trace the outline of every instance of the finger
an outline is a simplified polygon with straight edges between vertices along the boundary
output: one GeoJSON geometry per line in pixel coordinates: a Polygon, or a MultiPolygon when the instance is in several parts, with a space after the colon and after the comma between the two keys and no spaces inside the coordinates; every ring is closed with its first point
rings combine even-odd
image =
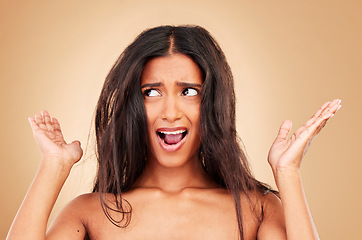
{"type": "Polygon", "coordinates": [[[326,125],[329,119],[325,120],[324,120],[317,129],[314,135],[317,135],[326,125]]]}
{"type": "Polygon", "coordinates": [[[331,108],[335,105],[337,109],[335,110],[338,111],[339,110],[341,106],[341,101],[343,101],[339,99],[335,99],[333,102],[333,106],[332,104],[331,108]]]}
{"type": "Polygon", "coordinates": [[[335,103],[328,108],[328,110],[325,110],[324,113],[319,116],[316,121],[307,128],[306,129],[306,137],[309,139],[313,138],[316,134],[318,134],[321,130],[326,124],[327,122],[341,106],[339,103],[335,103]]]}
{"type": "Polygon", "coordinates": [[[58,137],[64,138],[63,137],[61,129],[59,122],[56,118],[52,118],[52,122],[54,130],[54,134],[58,137]]]}
{"type": "Polygon", "coordinates": [[[322,113],[321,118],[324,119],[328,119],[334,115],[341,107],[340,102],[336,103],[332,105],[322,113]]]}
{"type": "Polygon", "coordinates": [[[340,99],[336,99],[331,102],[328,102],[324,104],[310,120],[309,119],[305,125],[305,127],[309,128],[310,126],[318,120],[322,119],[322,121],[325,119],[332,117],[335,112],[339,109],[341,105],[340,106],[341,101],[340,99]]]}
{"type": "Polygon", "coordinates": [[[316,121],[316,120],[322,113],[323,112],[326,110],[331,103],[332,102],[325,102],[327,103],[323,104],[321,108],[319,109],[318,110],[306,123],[305,126],[308,127],[316,121]]]}
{"type": "Polygon", "coordinates": [[[320,131],[324,128],[327,123],[329,119],[324,120],[320,125],[319,125],[314,133],[309,139],[309,143],[311,143],[316,136],[318,134],[319,134],[320,131]]]}
{"type": "Polygon", "coordinates": [[[330,102],[326,102],[326,103],[322,105],[322,106],[319,110],[318,112],[320,113],[316,114],[316,117],[320,116],[324,111],[330,107],[332,103],[330,102]]]}
{"type": "Polygon", "coordinates": [[[51,120],[49,113],[45,110],[43,110],[42,113],[44,121],[45,124],[48,132],[48,134],[51,139],[54,138],[54,130],[51,120]]]}
{"type": "Polygon", "coordinates": [[[277,140],[287,140],[287,139],[292,127],[292,121],[288,120],[285,120],[281,125],[277,136],[276,139],[277,140]]]}
{"type": "Polygon", "coordinates": [[[34,117],[29,117],[28,119],[30,124],[33,131],[34,133],[35,131],[40,129],[36,122],[34,117]]]}
{"type": "Polygon", "coordinates": [[[332,105],[336,104],[340,104],[341,103],[341,99],[334,99],[331,104],[332,105]]]}
{"type": "Polygon", "coordinates": [[[41,114],[36,114],[35,117],[36,124],[38,125],[40,129],[47,131],[46,126],[44,122],[44,120],[41,114]]]}
{"type": "Polygon", "coordinates": [[[341,104],[341,100],[340,99],[336,99],[334,100],[333,100],[327,109],[324,109],[326,110],[322,112],[322,115],[328,113],[328,112],[332,112],[335,113],[340,108],[341,104]]]}

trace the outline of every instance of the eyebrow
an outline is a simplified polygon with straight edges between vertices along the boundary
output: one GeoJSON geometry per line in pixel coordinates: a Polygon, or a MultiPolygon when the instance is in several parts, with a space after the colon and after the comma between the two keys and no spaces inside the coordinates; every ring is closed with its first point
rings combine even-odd
{"type": "Polygon", "coordinates": [[[149,88],[158,87],[163,85],[163,83],[159,82],[155,83],[151,83],[145,84],[141,86],[141,90],[143,88],[147,88],[148,87],[149,88]]]}
{"type": "MultiPolygon", "coordinates": [[[[198,88],[202,88],[202,85],[194,83],[181,82],[177,81],[176,84],[177,86],[186,87],[198,88]]],[[[141,90],[143,88],[148,88],[159,87],[165,85],[161,82],[157,82],[155,83],[148,83],[141,86],[141,90]]]]}
{"type": "Polygon", "coordinates": [[[202,85],[194,83],[180,82],[176,82],[177,87],[178,86],[185,87],[202,88],[202,85]]]}

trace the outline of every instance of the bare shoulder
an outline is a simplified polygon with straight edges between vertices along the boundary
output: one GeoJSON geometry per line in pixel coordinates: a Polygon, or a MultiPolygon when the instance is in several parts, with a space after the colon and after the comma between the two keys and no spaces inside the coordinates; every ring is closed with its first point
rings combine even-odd
{"type": "Polygon", "coordinates": [[[73,205],[80,206],[84,204],[88,205],[95,201],[93,200],[99,199],[99,197],[98,193],[85,193],[87,194],[82,194],[74,198],[68,205],[72,206],[73,205]]]}
{"type": "Polygon", "coordinates": [[[63,211],[67,212],[67,214],[73,213],[76,215],[81,218],[84,217],[84,213],[90,214],[89,213],[89,211],[94,209],[99,208],[99,194],[97,193],[86,193],[88,194],[83,194],[78,196],[71,201],[66,206],[62,211],[63,213],[63,211]]]}
{"type": "Polygon", "coordinates": [[[79,196],[75,198],[69,203],[69,207],[72,207],[77,208],[77,211],[89,210],[89,208],[99,207],[99,193],[87,193],[85,194],[79,195],[79,196]]]}
{"type": "Polygon", "coordinates": [[[268,193],[263,195],[263,206],[264,216],[265,220],[272,217],[272,215],[280,213],[284,212],[283,211],[281,201],[279,197],[275,194],[271,192],[268,193]]]}
{"type": "Polygon", "coordinates": [[[91,194],[84,194],[77,197],[67,204],[59,213],[51,224],[49,229],[47,233],[47,239],[84,239],[87,234],[87,231],[85,225],[90,212],[91,214],[96,209],[100,207],[97,207],[97,201],[99,206],[98,194],[89,193],[91,194]]]}
{"type": "Polygon", "coordinates": [[[264,193],[266,194],[256,191],[252,191],[245,194],[246,193],[241,193],[241,201],[242,206],[246,207],[246,205],[249,205],[256,214],[263,215],[263,219],[267,218],[275,212],[277,212],[282,211],[282,207],[280,198],[274,193],[270,191],[271,192],[264,193]]]}
{"type": "Polygon", "coordinates": [[[258,239],[270,239],[271,236],[273,236],[273,239],[286,239],[286,231],[284,215],[282,206],[281,201],[278,196],[271,192],[263,195],[262,199],[262,203],[263,219],[260,225],[258,232],[258,239]]]}

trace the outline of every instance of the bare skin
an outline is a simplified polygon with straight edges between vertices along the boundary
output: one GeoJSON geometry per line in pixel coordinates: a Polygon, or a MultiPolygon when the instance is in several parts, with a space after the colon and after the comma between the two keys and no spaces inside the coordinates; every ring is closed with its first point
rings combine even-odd
{"type": "MultiPolygon", "coordinates": [[[[200,101],[197,91],[190,89],[185,92],[185,84],[178,84],[181,82],[193,85],[196,89],[201,80],[199,71],[186,56],[173,55],[159,58],[145,69],[141,85],[157,83],[156,87],[146,93],[145,104],[148,120],[148,129],[152,135],[158,129],[166,126],[172,130],[173,126],[186,128],[189,134],[183,146],[174,151],[166,151],[158,141],[155,134],[149,138],[150,149],[145,170],[134,186],[133,190],[124,193],[122,197],[132,204],[132,218],[129,226],[122,228],[115,227],[103,213],[97,194],[86,194],[78,197],[68,204],[58,215],[47,232],[46,228],[48,219],[60,191],[72,167],[82,157],[82,150],[79,142],[66,143],[61,132],[59,122],[45,111],[29,119],[42,159],[39,169],[9,232],[7,239],[176,239],[239,239],[234,204],[231,195],[208,178],[202,169],[200,162],[196,155],[199,142],[196,132],[199,116],[191,109],[198,109],[200,101]],[[174,161],[169,161],[171,155],[175,156],[174,161]]],[[[314,116],[310,119],[290,137],[291,121],[287,120],[282,125],[269,153],[268,161],[273,171],[281,200],[271,193],[261,196],[256,193],[249,193],[257,214],[263,206],[265,218],[259,223],[245,196],[241,193],[245,239],[319,239],[303,191],[299,170],[302,159],[313,139],[340,107],[340,100],[336,99],[323,105],[314,116]]],[[[113,202],[113,196],[107,195],[108,201],[113,202]]],[[[112,213],[113,218],[119,219],[120,215],[112,213]]]]}

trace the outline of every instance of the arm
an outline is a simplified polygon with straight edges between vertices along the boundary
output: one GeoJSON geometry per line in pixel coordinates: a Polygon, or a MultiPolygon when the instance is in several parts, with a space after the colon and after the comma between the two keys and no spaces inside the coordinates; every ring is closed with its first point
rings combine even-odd
{"type": "Polygon", "coordinates": [[[46,235],[46,229],[49,216],[61,189],[70,172],[72,166],[82,157],[82,151],[79,141],[75,141],[69,144],[65,142],[61,131],[59,123],[55,118],[51,118],[47,112],[43,111],[42,115],[38,114],[34,117],[30,117],[29,121],[32,128],[35,140],[41,154],[41,160],[39,168],[22,204],[14,220],[7,237],[8,240],[25,239],[45,239],[46,235]]]}
{"type": "MultiPolygon", "coordinates": [[[[271,217],[261,224],[260,233],[263,237],[262,239],[268,239],[268,231],[274,228],[279,223],[285,222],[286,235],[288,240],[306,239],[319,239],[306,199],[303,188],[299,170],[302,159],[313,139],[321,130],[340,107],[341,100],[337,99],[332,102],[328,102],[323,105],[312,118],[311,118],[289,138],[288,137],[291,130],[292,124],[289,120],[284,121],[280,128],[278,135],[273,144],[269,152],[268,161],[272,169],[281,200],[281,204],[273,203],[266,211],[273,211],[279,208],[283,213],[284,219],[277,215],[271,217]]],[[[278,233],[283,231],[280,227],[278,233]]],[[[280,239],[286,239],[281,236],[280,239]]]]}

